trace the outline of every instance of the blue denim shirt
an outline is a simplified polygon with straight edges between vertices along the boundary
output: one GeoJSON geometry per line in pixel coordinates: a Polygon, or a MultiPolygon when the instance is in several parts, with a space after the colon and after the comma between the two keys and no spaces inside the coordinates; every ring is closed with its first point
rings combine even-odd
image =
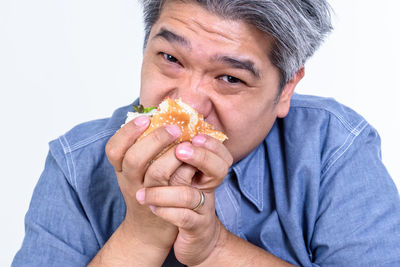
{"type": "MultiPolygon", "coordinates": [[[[310,96],[294,95],[288,116],[277,120],[267,137],[257,148],[231,168],[228,175],[216,191],[216,211],[219,218],[229,231],[277,256],[295,265],[308,266],[400,266],[400,198],[395,186],[381,160],[379,135],[361,116],[331,99],[310,96]]],[[[125,120],[129,106],[116,110],[111,118],[93,121],[79,125],[51,143],[44,171],[37,184],[25,220],[26,234],[21,248],[14,259],[13,266],[85,266],[97,253],[123,220],[126,207],[117,183],[115,174],[104,152],[105,144],[125,120]]],[[[171,253],[163,265],[168,266],[178,265],[171,253]]]]}

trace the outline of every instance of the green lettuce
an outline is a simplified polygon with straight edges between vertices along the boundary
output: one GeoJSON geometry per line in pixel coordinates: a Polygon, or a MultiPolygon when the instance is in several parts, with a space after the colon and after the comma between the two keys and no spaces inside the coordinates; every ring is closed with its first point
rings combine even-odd
{"type": "Polygon", "coordinates": [[[135,105],[133,105],[134,110],[139,113],[149,113],[151,111],[155,109],[157,109],[157,107],[152,107],[144,108],[143,105],[140,104],[139,106],[135,105]]]}

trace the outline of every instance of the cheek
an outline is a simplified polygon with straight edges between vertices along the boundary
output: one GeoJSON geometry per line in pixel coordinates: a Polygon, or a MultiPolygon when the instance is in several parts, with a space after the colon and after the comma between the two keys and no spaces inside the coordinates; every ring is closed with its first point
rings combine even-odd
{"type": "Polygon", "coordinates": [[[236,112],[229,112],[229,117],[219,118],[223,121],[221,123],[223,124],[226,132],[225,133],[229,139],[225,143],[225,144],[232,154],[235,159],[236,160],[239,155],[247,152],[246,146],[248,148],[251,142],[249,133],[252,133],[252,128],[256,127],[249,117],[247,115],[236,112]]]}
{"type": "Polygon", "coordinates": [[[235,160],[235,162],[246,156],[249,153],[261,143],[267,135],[271,128],[275,120],[276,116],[271,112],[267,113],[269,114],[264,113],[254,114],[255,113],[247,114],[243,114],[235,113],[230,116],[230,118],[225,121],[227,125],[227,134],[229,139],[225,143],[235,160]]]}

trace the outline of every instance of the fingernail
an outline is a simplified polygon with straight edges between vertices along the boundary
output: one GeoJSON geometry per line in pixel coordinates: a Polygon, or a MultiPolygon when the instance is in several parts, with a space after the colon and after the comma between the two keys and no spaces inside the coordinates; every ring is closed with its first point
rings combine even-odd
{"type": "Polygon", "coordinates": [[[167,125],[166,128],[167,132],[172,135],[172,136],[176,138],[180,136],[181,135],[181,131],[179,127],[176,125],[167,125]]]}
{"type": "Polygon", "coordinates": [[[150,210],[154,213],[155,213],[155,211],[156,207],[152,205],[149,205],[150,210]]]}
{"type": "Polygon", "coordinates": [[[136,197],[137,201],[141,204],[144,204],[145,198],[145,189],[143,188],[141,189],[139,189],[136,193],[136,197]]]}
{"type": "Polygon", "coordinates": [[[137,117],[134,121],[135,125],[139,126],[140,127],[146,126],[149,122],[150,121],[148,117],[146,116],[139,116],[141,117],[137,117]]]}
{"type": "Polygon", "coordinates": [[[192,139],[192,143],[197,146],[199,146],[203,145],[206,141],[206,137],[203,135],[197,135],[192,139]]]}
{"type": "Polygon", "coordinates": [[[190,144],[191,143],[183,143],[177,146],[176,153],[179,154],[180,158],[187,159],[191,158],[191,157],[193,154],[193,149],[190,144]]]}

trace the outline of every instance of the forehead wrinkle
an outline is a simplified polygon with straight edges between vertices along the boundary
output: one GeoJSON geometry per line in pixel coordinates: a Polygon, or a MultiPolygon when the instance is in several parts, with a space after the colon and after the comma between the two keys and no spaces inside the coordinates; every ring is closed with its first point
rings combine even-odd
{"type": "Polygon", "coordinates": [[[218,27],[210,27],[210,25],[208,24],[204,24],[200,22],[193,19],[192,22],[197,25],[200,29],[212,35],[215,35],[220,36],[216,39],[222,39],[220,38],[230,41],[228,42],[233,42],[237,41],[232,36],[232,32],[231,35],[230,35],[222,31],[218,31],[217,28],[218,27]]]}

